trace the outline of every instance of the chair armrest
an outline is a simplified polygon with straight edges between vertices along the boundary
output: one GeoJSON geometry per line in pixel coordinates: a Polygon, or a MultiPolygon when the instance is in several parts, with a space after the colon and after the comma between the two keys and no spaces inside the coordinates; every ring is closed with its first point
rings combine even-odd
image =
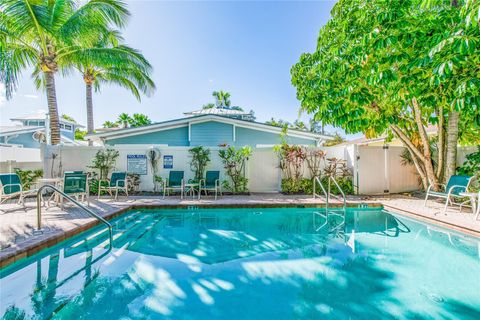
{"type": "Polygon", "coordinates": [[[449,193],[450,195],[455,188],[459,188],[463,189],[464,192],[468,191],[467,190],[467,186],[457,185],[453,185],[453,187],[452,185],[448,191],[448,195],[449,193]]]}
{"type": "Polygon", "coordinates": [[[216,179],[215,182],[215,186],[218,187],[220,186],[220,179],[216,179]]]}
{"type": "Polygon", "coordinates": [[[165,189],[168,185],[168,178],[167,177],[164,181],[163,179],[163,188],[165,189]]]}
{"type": "Polygon", "coordinates": [[[427,191],[427,193],[430,191],[433,186],[444,186],[442,187],[446,188],[446,185],[442,183],[431,183],[433,184],[429,184],[427,191]]]}
{"type": "Polygon", "coordinates": [[[203,186],[201,185],[205,186],[206,182],[206,180],[204,179],[200,179],[199,184],[199,186],[203,186]]]}

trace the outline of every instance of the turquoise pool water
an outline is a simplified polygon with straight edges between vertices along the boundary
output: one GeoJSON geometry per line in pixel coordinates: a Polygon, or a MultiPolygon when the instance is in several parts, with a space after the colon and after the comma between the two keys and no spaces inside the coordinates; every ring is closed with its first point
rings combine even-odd
{"type": "Polygon", "coordinates": [[[249,209],[148,210],[129,212],[114,221],[114,247],[109,250],[107,233],[100,227],[0,270],[0,315],[7,319],[295,319],[480,319],[480,240],[382,211],[369,209],[350,209],[326,214],[321,209],[285,208],[267,209],[249,209]]]}

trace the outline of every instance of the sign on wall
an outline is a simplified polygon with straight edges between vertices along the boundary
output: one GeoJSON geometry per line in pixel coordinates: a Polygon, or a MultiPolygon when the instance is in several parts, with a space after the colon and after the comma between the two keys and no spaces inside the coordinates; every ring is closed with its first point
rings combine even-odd
{"type": "Polygon", "coordinates": [[[128,155],[127,156],[127,172],[132,173],[143,175],[147,175],[147,157],[146,155],[138,154],[130,154],[128,155]]]}
{"type": "Polygon", "coordinates": [[[163,160],[163,168],[166,169],[173,169],[173,155],[164,155],[163,160]]]}

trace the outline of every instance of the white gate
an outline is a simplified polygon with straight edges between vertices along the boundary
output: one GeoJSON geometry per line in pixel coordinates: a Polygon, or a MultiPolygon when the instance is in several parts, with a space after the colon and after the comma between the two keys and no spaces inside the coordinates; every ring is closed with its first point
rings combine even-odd
{"type": "Polygon", "coordinates": [[[278,165],[278,158],[273,149],[267,148],[265,149],[262,148],[258,149],[253,149],[252,155],[249,159],[247,176],[249,180],[249,191],[254,192],[276,192],[280,191],[281,174],[278,165]]]}
{"type": "Polygon", "coordinates": [[[396,193],[413,191],[419,189],[418,178],[414,166],[403,165],[401,155],[404,149],[403,147],[391,146],[358,146],[356,163],[355,168],[355,183],[358,188],[358,194],[375,194],[396,193]]]}

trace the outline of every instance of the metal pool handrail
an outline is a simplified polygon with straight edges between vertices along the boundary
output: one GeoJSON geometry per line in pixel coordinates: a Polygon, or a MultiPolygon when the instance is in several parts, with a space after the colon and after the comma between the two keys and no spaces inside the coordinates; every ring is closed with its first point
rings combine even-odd
{"type": "Polygon", "coordinates": [[[329,201],[329,195],[323,185],[319,177],[318,176],[314,178],[313,187],[313,198],[315,198],[320,195],[316,193],[316,184],[318,183],[320,186],[326,199],[326,209],[328,209],[329,201]]]}
{"type": "MultiPolygon", "coordinates": [[[[334,183],[340,192],[342,196],[343,200],[343,208],[347,207],[346,206],[346,197],[344,192],[336,180],[333,176],[330,176],[330,178],[334,183]]],[[[330,193],[330,188],[329,190],[329,195],[330,193]]]]}
{"type": "Polygon", "coordinates": [[[55,192],[57,192],[70,201],[86,212],[91,216],[95,218],[106,225],[109,231],[110,247],[112,246],[113,240],[113,229],[111,224],[106,220],[102,217],[86,207],[73,198],[66,194],[62,191],[51,185],[47,184],[42,186],[38,189],[36,198],[37,202],[37,226],[38,230],[41,230],[41,194],[44,189],[51,189],[55,192]]]}

